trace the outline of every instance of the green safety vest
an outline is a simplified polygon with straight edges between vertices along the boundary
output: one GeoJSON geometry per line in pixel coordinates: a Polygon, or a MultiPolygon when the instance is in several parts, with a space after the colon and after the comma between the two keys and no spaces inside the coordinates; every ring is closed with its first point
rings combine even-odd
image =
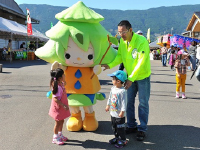
{"type": "Polygon", "coordinates": [[[117,65],[123,62],[123,63],[128,75],[128,80],[132,81],[133,82],[135,81],[144,79],[150,76],[151,72],[150,59],[150,51],[149,44],[145,37],[134,33],[133,34],[132,38],[129,44],[121,38],[119,46],[118,51],[116,58],[112,62],[107,65],[111,68],[112,68],[117,65]]]}

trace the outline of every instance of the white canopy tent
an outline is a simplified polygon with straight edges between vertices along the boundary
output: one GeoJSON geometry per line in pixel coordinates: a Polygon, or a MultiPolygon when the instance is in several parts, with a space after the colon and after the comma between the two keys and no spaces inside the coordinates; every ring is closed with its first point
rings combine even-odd
{"type": "MultiPolygon", "coordinates": [[[[47,37],[38,31],[36,29],[32,28],[33,34],[29,36],[27,34],[27,27],[24,25],[18,23],[14,21],[13,21],[0,17],[0,39],[2,39],[6,40],[11,39],[13,41],[26,41],[26,45],[27,45],[27,41],[37,41],[37,45],[38,45],[38,41],[45,41],[45,43],[48,39],[48,37],[47,37]]],[[[12,61],[12,57],[10,54],[10,61],[12,61]]],[[[37,49],[37,46],[36,47],[37,49]]]]}
{"type": "Polygon", "coordinates": [[[24,25],[18,23],[14,21],[13,21],[0,17],[0,38],[3,39],[10,39],[12,38],[14,40],[34,40],[47,41],[48,39],[48,37],[47,37],[35,29],[33,27],[33,35],[29,36],[27,34],[27,27],[24,25]]]}
{"type": "Polygon", "coordinates": [[[157,40],[155,41],[150,43],[149,46],[151,48],[160,48],[162,46],[158,45],[157,44],[157,40]]]}

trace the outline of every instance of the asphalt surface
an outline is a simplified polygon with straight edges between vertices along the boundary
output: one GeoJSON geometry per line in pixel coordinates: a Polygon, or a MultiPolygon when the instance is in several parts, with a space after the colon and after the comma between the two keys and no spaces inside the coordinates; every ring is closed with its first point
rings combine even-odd
{"type": "MultiPolygon", "coordinates": [[[[63,133],[70,139],[65,145],[59,146],[51,143],[53,132],[54,121],[48,114],[51,100],[46,98],[46,92],[50,90],[49,86],[50,74],[50,64],[47,63],[41,60],[36,60],[34,61],[26,61],[0,62],[3,66],[3,71],[0,75],[0,150],[80,150],[84,149],[97,150],[101,150],[105,149],[109,150],[116,149],[113,145],[108,144],[109,139],[113,138],[109,112],[105,113],[106,100],[102,101],[98,101],[94,108],[98,122],[99,120],[99,128],[94,132],[87,132],[83,131],[77,132],[68,132],[64,124],[63,133]]],[[[123,149],[136,150],[189,150],[200,149],[200,88],[200,84],[194,77],[191,81],[190,78],[192,72],[188,70],[186,85],[186,95],[189,99],[175,99],[175,72],[170,70],[170,67],[162,67],[160,60],[150,61],[152,66],[151,85],[150,110],[147,137],[143,142],[136,141],[136,134],[127,135],[129,142],[123,149]]],[[[102,72],[99,76],[100,83],[102,88],[100,92],[104,92],[108,98],[108,94],[112,85],[111,78],[106,75],[113,72],[118,69],[116,68],[102,72]]],[[[136,108],[138,105],[138,97],[136,100],[136,108]]]]}

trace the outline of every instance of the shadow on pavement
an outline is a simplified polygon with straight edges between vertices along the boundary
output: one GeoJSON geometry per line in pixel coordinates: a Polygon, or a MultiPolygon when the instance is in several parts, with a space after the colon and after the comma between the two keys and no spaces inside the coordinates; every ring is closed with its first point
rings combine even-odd
{"type": "MultiPolygon", "coordinates": [[[[194,126],[172,125],[149,125],[148,128],[147,136],[143,142],[139,141],[136,140],[136,134],[128,134],[127,137],[129,140],[128,144],[122,149],[127,150],[157,150],[195,150],[193,149],[198,150],[200,149],[199,138],[200,132],[200,128],[194,127],[194,126]]],[[[107,142],[104,142],[92,140],[81,141],[75,140],[69,140],[66,145],[69,145],[80,146],[86,149],[106,149],[111,150],[117,149],[113,146],[115,145],[111,145],[107,142]]],[[[111,135],[112,135],[112,132],[109,121],[103,121],[98,123],[100,123],[99,129],[94,133],[100,134],[111,135]]]]}
{"type": "Polygon", "coordinates": [[[193,126],[173,125],[150,125],[148,130],[147,137],[144,142],[144,149],[163,150],[174,150],[193,149],[200,149],[199,138],[200,132],[200,128],[195,127],[193,126]]]}
{"type": "Polygon", "coordinates": [[[101,86],[102,85],[113,85],[112,82],[112,80],[99,80],[101,86]]]}
{"type": "Polygon", "coordinates": [[[0,64],[3,64],[3,68],[20,68],[29,66],[40,65],[46,65],[47,63],[46,61],[40,60],[20,60],[22,61],[18,60],[15,60],[11,62],[7,61],[0,61],[0,64]]]}
{"type": "Polygon", "coordinates": [[[111,122],[109,121],[98,121],[99,125],[98,129],[93,133],[104,135],[113,135],[113,132],[111,126],[111,122]]]}
{"type": "Polygon", "coordinates": [[[13,72],[2,72],[0,73],[7,74],[11,74],[13,72]]]}
{"type": "Polygon", "coordinates": [[[98,149],[96,148],[101,149],[111,149],[107,147],[109,147],[109,146],[107,142],[96,141],[92,140],[81,141],[77,140],[70,140],[66,142],[65,145],[80,146],[85,148],[86,149],[90,148],[91,149],[98,149]]]}
{"type": "MultiPolygon", "coordinates": [[[[168,84],[176,84],[176,82],[169,82],[157,81],[151,81],[151,83],[155,83],[168,84]]],[[[187,85],[192,86],[194,84],[184,84],[187,85]]]]}
{"type": "Polygon", "coordinates": [[[162,75],[167,76],[174,76],[175,78],[175,73],[174,75],[168,74],[161,74],[153,73],[150,75],[159,75],[164,76],[162,75]]]}

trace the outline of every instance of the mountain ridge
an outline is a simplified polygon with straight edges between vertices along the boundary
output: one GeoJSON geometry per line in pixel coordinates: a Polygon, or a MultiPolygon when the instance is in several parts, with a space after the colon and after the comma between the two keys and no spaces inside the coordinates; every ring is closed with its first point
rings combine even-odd
{"type": "MultiPolygon", "coordinates": [[[[117,24],[122,20],[129,20],[132,25],[133,31],[136,32],[141,29],[144,33],[144,37],[146,34],[149,27],[151,30],[151,39],[152,41],[156,39],[156,35],[161,35],[171,33],[171,29],[173,26],[173,34],[180,34],[184,32],[194,12],[200,12],[200,4],[196,5],[191,5],[171,6],[169,7],[163,6],[155,8],[151,8],[144,10],[131,10],[103,9],[91,8],[96,12],[100,14],[104,17],[104,20],[100,22],[104,27],[107,30],[113,35],[115,35],[117,31],[117,24]]],[[[23,11],[26,15],[26,8],[29,8],[32,17],[41,21],[39,25],[33,25],[34,28],[43,33],[50,29],[51,21],[54,25],[59,21],[55,17],[56,14],[68,8],[63,6],[54,6],[46,4],[20,4],[19,6],[23,11]]]]}

